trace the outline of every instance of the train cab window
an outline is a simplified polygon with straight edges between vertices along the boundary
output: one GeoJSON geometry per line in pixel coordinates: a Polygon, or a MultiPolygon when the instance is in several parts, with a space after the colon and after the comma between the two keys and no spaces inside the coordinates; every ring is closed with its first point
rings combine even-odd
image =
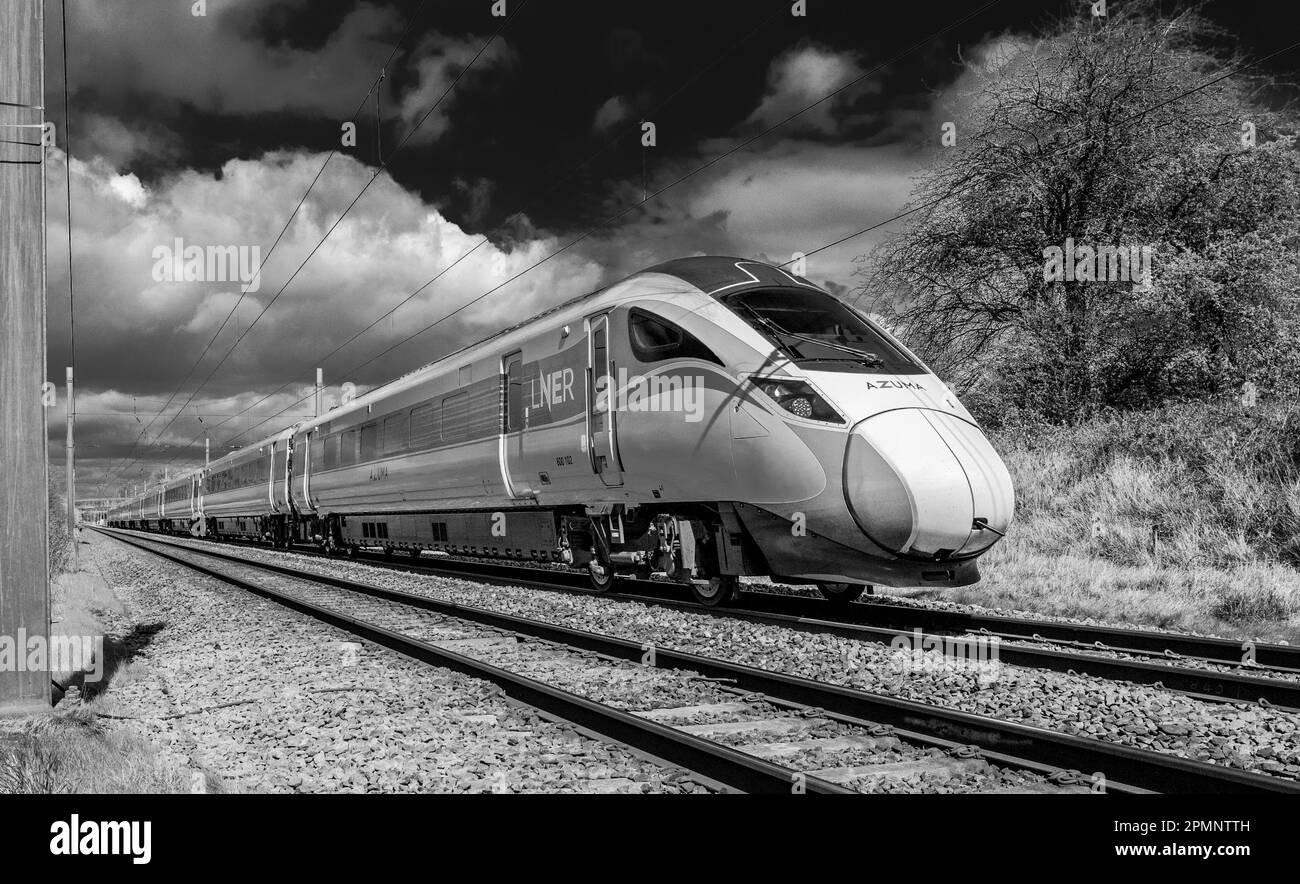
{"type": "Polygon", "coordinates": [[[506,358],[506,432],[514,432],[524,429],[523,410],[523,395],[522,354],[516,353],[506,358]]]}
{"type": "Polygon", "coordinates": [[[828,294],[812,289],[780,289],[751,291],[724,297],[723,303],[799,365],[823,370],[897,374],[919,374],[927,371],[886,333],[857,311],[828,294]]]}
{"type": "Polygon", "coordinates": [[[633,354],[641,363],[651,363],[674,359],[699,359],[721,365],[722,361],[697,338],[673,323],[642,310],[633,308],[629,316],[629,335],[633,354]]]}

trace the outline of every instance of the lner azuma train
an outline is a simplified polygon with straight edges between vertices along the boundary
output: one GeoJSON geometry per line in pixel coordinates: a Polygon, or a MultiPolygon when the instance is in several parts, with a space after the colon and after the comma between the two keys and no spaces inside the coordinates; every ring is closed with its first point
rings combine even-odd
{"type": "Polygon", "coordinates": [[[587,571],[596,590],[609,590],[617,575],[659,575],[690,584],[699,600],[716,605],[734,596],[741,575],[766,575],[783,584],[816,584],[830,599],[852,600],[870,584],[956,586],[978,581],[977,559],[1009,529],[1014,494],[1006,467],[962,404],[911,352],[866,315],[799,277],[767,264],[731,258],[701,257],[670,261],[560,306],[369,392],[318,418],[306,420],[168,483],[110,515],[111,525],[211,537],[265,540],[278,547],[308,543],[347,553],[363,548],[558,563],[587,571]]]}

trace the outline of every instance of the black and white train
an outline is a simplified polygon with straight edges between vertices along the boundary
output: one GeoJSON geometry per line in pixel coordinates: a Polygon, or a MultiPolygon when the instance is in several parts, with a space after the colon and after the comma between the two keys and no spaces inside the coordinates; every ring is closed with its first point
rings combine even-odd
{"type": "Polygon", "coordinates": [[[805,280],[765,263],[700,256],[663,263],[544,313],[371,391],[316,419],[306,420],[158,487],[107,517],[112,526],[222,538],[260,539],[282,547],[305,542],[344,552],[370,548],[562,563],[588,571],[597,589],[609,589],[617,575],[660,573],[691,585],[699,599],[715,605],[734,596],[740,575],[769,575],[777,582],[818,585],[829,598],[851,600],[870,584],[956,586],[978,581],[977,559],[1009,529],[1014,494],[1007,469],[967,410],[937,377],[875,321],[805,280]]]}

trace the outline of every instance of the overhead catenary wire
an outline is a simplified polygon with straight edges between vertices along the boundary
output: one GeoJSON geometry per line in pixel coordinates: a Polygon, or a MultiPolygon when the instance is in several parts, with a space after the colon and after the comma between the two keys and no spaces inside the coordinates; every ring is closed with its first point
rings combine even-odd
{"type": "Polygon", "coordinates": [[[70,122],[70,82],[68,72],[67,9],[66,0],[61,3],[61,35],[62,39],[64,87],[63,94],[64,118],[65,166],[65,185],[67,220],[69,330],[69,365],[75,368],[75,305],[73,271],[71,177],[71,163],[72,149],[70,122]]]}
{"type": "Polygon", "coordinates": [[[75,362],[76,358],[73,236],[72,231],[73,223],[71,189],[71,173],[72,149],[70,119],[70,79],[69,75],[66,0],[61,1],[61,42],[62,46],[65,159],[66,230],[67,234],[69,328],[69,348],[67,376],[66,443],[65,451],[67,524],[71,542],[73,570],[78,568],[78,544],[76,536],[76,493],[74,431],[76,411],[74,393],[75,362]]]}

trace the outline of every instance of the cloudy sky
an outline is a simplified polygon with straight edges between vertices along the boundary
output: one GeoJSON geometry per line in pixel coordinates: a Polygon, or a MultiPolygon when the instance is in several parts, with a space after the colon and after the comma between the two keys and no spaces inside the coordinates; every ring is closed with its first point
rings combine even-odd
{"type": "MultiPolygon", "coordinates": [[[[791,16],[791,0],[506,0],[507,21],[492,15],[494,0],[67,0],[79,497],[111,493],[167,467],[174,471],[201,463],[205,435],[216,452],[256,440],[308,414],[315,367],[324,367],[331,405],[343,380],[364,388],[437,358],[512,321],[662,260],[692,254],[729,254],[783,261],[895,214],[938,136],[944,98],[969,72],[1055,15],[1081,13],[1086,3],[1018,0],[914,3],[808,0],[806,17],[791,16]],[[157,248],[183,245],[257,247],[265,264],[257,290],[242,294],[239,282],[158,280],[157,248]],[[747,145],[750,140],[848,82],[853,86],[747,145]],[[657,145],[642,147],[642,121],[656,124],[657,145]],[[534,269],[530,267],[591,230],[590,235],[534,269]],[[479,301],[475,299],[524,270],[525,274],[479,301]],[[355,122],[355,144],[343,142],[349,120],[355,122]],[[468,304],[427,332],[399,342],[468,304]]],[[[70,357],[63,61],[58,3],[48,2],[47,101],[60,146],[49,154],[49,377],[60,382],[70,357]]],[[[1258,54],[1280,48],[1285,34],[1248,2],[1212,3],[1208,11],[1258,54]]],[[[852,288],[854,268],[887,228],[811,257],[807,275],[837,292],[852,288]]],[[[62,463],[63,396],[50,421],[52,465],[62,463]]]]}

